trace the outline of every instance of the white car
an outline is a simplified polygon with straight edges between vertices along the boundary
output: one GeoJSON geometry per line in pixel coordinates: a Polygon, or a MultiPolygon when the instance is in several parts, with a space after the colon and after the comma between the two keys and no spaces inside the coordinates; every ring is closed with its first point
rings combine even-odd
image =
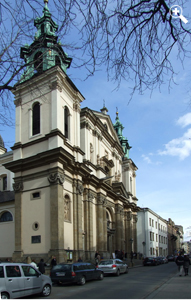
{"type": "Polygon", "coordinates": [[[44,296],[49,296],[51,293],[52,282],[49,276],[44,275],[40,273],[37,269],[28,264],[22,263],[0,263],[0,294],[2,299],[17,298],[29,296],[35,294],[40,294],[40,293],[44,296]]]}
{"type": "Polygon", "coordinates": [[[102,270],[105,274],[114,274],[119,277],[120,273],[128,273],[128,267],[127,263],[126,263],[119,259],[106,259],[108,260],[103,260],[98,264],[98,268],[102,270]]]}

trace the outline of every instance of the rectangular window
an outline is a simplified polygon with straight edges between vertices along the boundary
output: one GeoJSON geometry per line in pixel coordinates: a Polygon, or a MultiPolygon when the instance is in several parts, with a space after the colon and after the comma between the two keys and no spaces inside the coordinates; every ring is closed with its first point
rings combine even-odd
{"type": "Polygon", "coordinates": [[[152,227],[154,227],[154,220],[152,218],[152,227]]]}
{"type": "Polygon", "coordinates": [[[37,236],[32,236],[31,239],[31,243],[41,243],[41,236],[39,235],[37,236]]]}
{"type": "Polygon", "coordinates": [[[152,241],[152,232],[150,232],[150,241],[152,241]]]}
{"type": "Polygon", "coordinates": [[[150,253],[152,256],[152,248],[150,248],[150,253]]]}
{"type": "Polygon", "coordinates": [[[152,239],[153,238],[152,240],[154,241],[154,232],[153,235],[152,239]]]}
{"type": "Polygon", "coordinates": [[[156,234],[156,242],[158,242],[158,234],[156,234]]]}
{"type": "Polygon", "coordinates": [[[2,266],[0,266],[0,278],[4,278],[4,271],[2,266]]]}
{"type": "Polygon", "coordinates": [[[158,225],[159,227],[159,231],[160,229],[160,224],[158,225]]]}
{"type": "Polygon", "coordinates": [[[7,276],[8,278],[15,277],[21,277],[21,274],[19,266],[15,266],[17,265],[13,266],[6,266],[6,270],[7,276]]]}
{"type": "Polygon", "coordinates": [[[149,224],[151,227],[151,218],[149,218],[149,224]]]}
{"type": "Polygon", "coordinates": [[[6,191],[7,189],[7,176],[4,176],[3,179],[3,191],[6,191]]]}
{"type": "Polygon", "coordinates": [[[31,193],[31,200],[34,200],[42,198],[41,197],[41,192],[40,191],[36,191],[33,193],[31,193]]]}
{"type": "Polygon", "coordinates": [[[155,222],[155,226],[157,230],[157,222],[155,222]]]}

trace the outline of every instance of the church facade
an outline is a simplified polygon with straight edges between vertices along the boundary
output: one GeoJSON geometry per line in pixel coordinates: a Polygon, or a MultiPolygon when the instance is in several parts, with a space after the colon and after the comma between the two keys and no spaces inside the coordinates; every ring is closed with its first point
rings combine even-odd
{"type": "Polygon", "coordinates": [[[123,128],[117,112],[114,125],[105,106],[98,112],[86,107],[81,108],[84,97],[66,74],[72,60],[64,52],[56,35],[57,25],[52,19],[46,0],[42,17],[35,20],[37,31],[34,42],[21,48],[21,56],[27,63],[27,68],[14,92],[16,112],[15,135],[15,143],[10,152],[6,152],[2,141],[0,147],[0,170],[1,182],[6,180],[2,178],[10,175],[9,186],[0,192],[0,238],[6,238],[6,243],[0,248],[0,257],[12,256],[13,260],[17,261],[22,260],[26,257],[42,257],[47,259],[54,255],[58,261],[77,260],[80,256],[84,260],[94,259],[95,251],[99,251],[102,257],[109,257],[117,250],[122,250],[130,254],[131,250],[137,252],[137,214],[138,208],[136,194],[136,175],[137,167],[129,156],[130,147],[127,139],[123,135],[123,128]],[[10,236],[6,237],[7,228],[10,228],[10,236]],[[14,176],[13,191],[10,183],[14,176]]]}

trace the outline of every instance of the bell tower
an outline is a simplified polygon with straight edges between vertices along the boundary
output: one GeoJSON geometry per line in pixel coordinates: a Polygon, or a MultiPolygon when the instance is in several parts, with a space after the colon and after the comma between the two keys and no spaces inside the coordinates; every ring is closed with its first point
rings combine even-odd
{"type": "MultiPolygon", "coordinates": [[[[25,60],[26,68],[20,80],[16,85],[14,90],[16,111],[15,142],[13,148],[13,161],[5,165],[7,169],[14,173],[15,211],[15,250],[13,256],[14,261],[20,260],[24,256],[34,257],[37,253],[46,259],[52,255],[56,256],[58,261],[64,261],[66,253],[64,249],[74,248],[73,227],[73,208],[72,203],[74,186],[72,173],[76,172],[76,164],[82,163],[84,154],[80,147],[80,106],[84,98],[75,85],[66,74],[72,60],[63,50],[56,34],[58,26],[52,19],[47,5],[48,1],[44,0],[45,4],[42,17],[35,19],[34,24],[37,28],[37,32],[31,45],[26,45],[21,48],[21,57],[25,60]],[[71,214],[63,213],[66,206],[66,200],[71,214]]],[[[76,174],[75,180],[81,183],[81,176],[76,174]]]]}

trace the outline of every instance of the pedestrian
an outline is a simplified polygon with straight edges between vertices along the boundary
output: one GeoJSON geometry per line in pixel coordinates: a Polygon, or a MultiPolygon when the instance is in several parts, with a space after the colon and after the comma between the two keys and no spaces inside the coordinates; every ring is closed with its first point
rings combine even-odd
{"type": "Polygon", "coordinates": [[[78,259],[78,262],[83,262],[83,261],[80,256],[78,259]]]}
{"type": "Polygon", "coordinates": [[[54,256],[53,255],[51,262],[51,269],[56,265],[57,265],[56,257],[54,256]]]}
{"type": "Polygon", "coordinates": [[[132,250],[130,254],[131,258],[131,262],[132,262],[134,254],[132,250]]]}
{"type": "Polygon", "coordinates": [[[176,259],[176,263],[178,267],[179,275],[180,276],[182,276],[183,270],[184,259],[182,255],[179,253],[178,257],[176,259]]]}
{"type": "Polygon", "coordinates": [[[37,265],[34,259],[31,260],[33,261],[29,264],[32,266],[37,269],[38,269],[37,265]]]}
{"type": "Polygon", "coordinates": [[[183,264],[185,275],[186,277],[188,274],[190,262],[189,256],[186,254],[184,256],[184,264],[183,264]]]}
{"type": "Polygon", "coordinates": [[[38,266],[40,272],[43,274],[45,273],[45,266],[47,266],[46,263],[45,264],[43,259],[41,259],[37,266],[38,266]]]}

